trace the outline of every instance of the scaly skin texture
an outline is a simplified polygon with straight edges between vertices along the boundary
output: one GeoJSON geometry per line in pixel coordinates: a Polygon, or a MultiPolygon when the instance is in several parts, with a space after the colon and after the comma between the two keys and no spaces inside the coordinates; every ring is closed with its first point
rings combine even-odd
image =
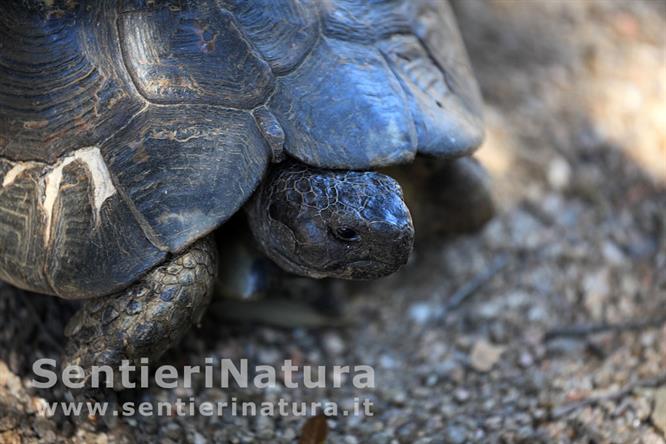
{"type": "Polygon", "coordinates": [[[190,249],[155,269],[133,286],[115,295],[90,300],[76,313],[67,326],[66,334],[69,338],[64,365],[75,364],[87,369],[94,365],[109,365],[116,368],[125,359],[137,364],[141,358],[157,359],[167,349],[177,344],[192,325],[199,322],[210,301],[217,268],[217,251],[213,238],[207,237],[195,243],[190,249]]]}
{"type": "Polygon", "coordinates": [[[373,279],[391,274],[406,263],[413,245],[414,231],[409,211],[403,200],[402,191],[398,183],[388,176],[374,172],[324,170],[295,163],[288,163],[275,168],[259,189],[247,207],[250,226],[262,251],[286,271],[315,278],[332,277],[347,279],[373,279]]]}

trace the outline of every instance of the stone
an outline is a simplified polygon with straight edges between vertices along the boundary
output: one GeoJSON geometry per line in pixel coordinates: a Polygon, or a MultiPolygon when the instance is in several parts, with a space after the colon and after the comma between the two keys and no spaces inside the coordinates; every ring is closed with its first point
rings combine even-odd
{"type": "Polygon", "coordinates": [[[556,190],[561,190],[566,188],[570,182],[572,170],[569,164],[563,157],[556,157],[549,163],[547,176],[549,184],[556,190]]]}
{"type": "Polygon", "coordinates": [[[584,303],[586,308],[594,319],[599,319],[602,317],[604,308],[610,294],[609,270],[604,268],[587,275],[583,278],[582,287],[584,299],[584,303]]]}
{"type": "Polygon", "coordinates": [[[473,347],[470,356],[471,365],[476,370],[480,372],[489,372],[499,360],[505,349],[505,347],[494,345],[484,339],[483,339],[476,342],[473,347]]]}

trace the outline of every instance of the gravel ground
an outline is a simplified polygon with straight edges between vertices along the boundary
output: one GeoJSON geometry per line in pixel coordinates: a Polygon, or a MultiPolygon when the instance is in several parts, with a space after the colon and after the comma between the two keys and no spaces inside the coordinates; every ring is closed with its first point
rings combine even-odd
{"type": "MultiPolygon", "coordinates": [[[[330,326],[326,319],[314,319],[312,328],[271,326],[261,322],[230,323],[213,313],[162,361],[177,366],[203,364],[205,357],[249,358],[251,363],[277,364],[288,358],[299,364],[373,364],[377,388],[358,391],[346,384],[340,389],[254,389],[202,390],[199,378],[192,389],[128,391],[118,395],[121,400],[170,400],[193,397],[199,402],[210,400],[332,400],[348,407],[356,396],[372,399],[374,415],[328,418],[329,443],[445,443],[490,442],[665,443],[666,427],[666,111],[666,1],[549,0],[458,1],[453,3],[486,100],[488,137],[479,157],[492,173],[501,213],[479,235],[420,241],[411,262],[398,274],[366,285],[333,283],[331,293],[344,298],[342,326],[330,326]]],[[[101,419],[43,418],[35,413],[43,402],[69,398],[60,388],[41,392],[30,387],[32,361],[40,357],[57,357],[63,341],[62,324],[74,308],[59,301],[0,287],[0,443],[37,442],[174,442],[293,443],[303,434],[304,418],[189,417],[101,419]]]]}

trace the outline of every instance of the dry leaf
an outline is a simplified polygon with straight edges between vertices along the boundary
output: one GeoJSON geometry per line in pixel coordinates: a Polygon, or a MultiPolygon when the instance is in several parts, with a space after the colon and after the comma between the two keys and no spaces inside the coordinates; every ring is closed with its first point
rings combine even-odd
{"type": "Polygon", "coordinates": [[[302,434],[298,444],[325,444],[328,433],[328,426],[326,417],[322,414],[309,418],[303,426],[302,434]]]}

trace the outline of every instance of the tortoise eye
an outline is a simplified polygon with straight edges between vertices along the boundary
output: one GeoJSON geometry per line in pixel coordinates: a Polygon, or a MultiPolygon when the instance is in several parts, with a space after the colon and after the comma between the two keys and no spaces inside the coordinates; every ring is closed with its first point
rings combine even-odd
{"type": "Polygon", "coordinates": [[[339,239],[345,242],[354,242],[360,240],[360,236],[354,229],[347,227],[339,227],[333,231],[335,236],[339,239]]]}

